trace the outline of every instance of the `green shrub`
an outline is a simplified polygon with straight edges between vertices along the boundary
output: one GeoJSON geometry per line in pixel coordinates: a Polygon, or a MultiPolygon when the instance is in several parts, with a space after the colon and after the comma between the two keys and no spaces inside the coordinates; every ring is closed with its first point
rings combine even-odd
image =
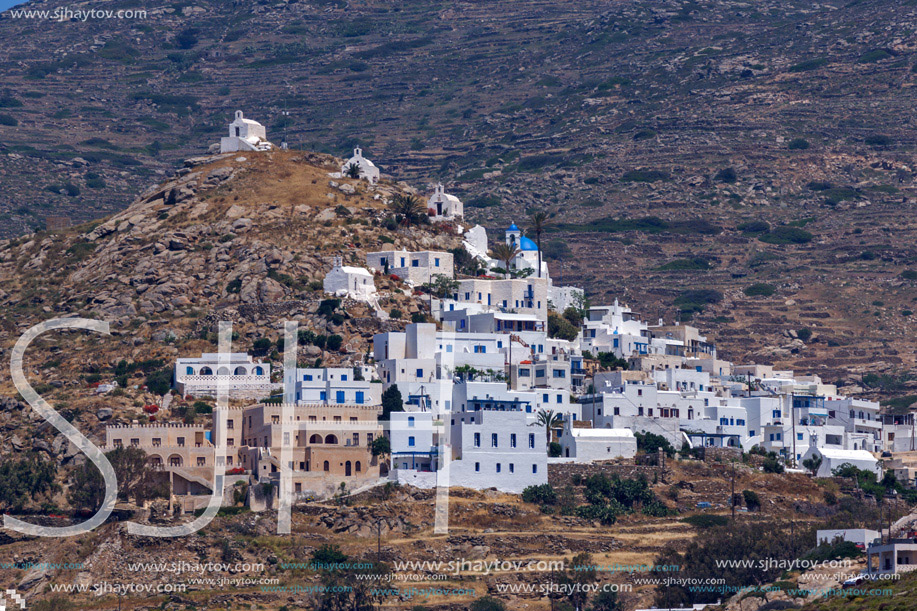
{"type": "Polygon", "coordinates": [[[719,170],[714,178],[715,181],[728,184],[732,184],[737,182],[737,174],[734,168],[730,167],[719,170]]]}
{"type": "Polygon", "coordinates": [[[758,240],[767,243],[784,245],[787,244],[802,244],[810,242],[814,236],[809,232],[798,227],[784,226],[779,226],[770,231],[759,236],[758,240]]]}
{"type": "Polygon", "coordinates": [[[529,486],[524,489],[522,493],[522,501],[542,505],[554,505],[557,501],[557,494],[551,485],[546,483],[541,485],[529,486]]]}
{"type": "Polygon", "coordinates": [[[763,233],[770,230],[770,226],[767,222],[759,220],[752,221],[746,222],[737,226],[738,230],[744,233],[763,233]]]}
{"type": "Polygon", "coordinates": [[[868,52],[862,55],[857,59],[858,63],[873,63],[893,57],[892,53],[885,49],[877,49],[868,52]]]}
{"type": "Polygon", "coordinates": [[[777,290],[775,286],[767,283],[757,283],[744,288],[744,293],[748,296],[766,296],[764,297],[772,296],[777,290]]]}
{"type": "Polygon", "coordinates": [[[802,138],[795,138],[790,140],[787,146],[789,150],[804,150],[810,148],[810,143],[806,139],[802,138]]]}
{"type": "Polygon", "coordinates": [[[168,393],[171,387],[172,379],[172,368],[167,366],[151,373],[146,377],[145,384],[150,392],[163,396],[168,393]]]}
{"type": "Polygon", "coordinates": [[[759,495],[755,492],[751,490],[744,490],[742,494],[744,502],[749,511],[755,511],[761,507],[761,501],[759,495]]]}
{"type": "Polygon", "coordinates": [[[5,114],[0,113],[0,125],[5,126],[9,126],[14,127],[18,125],[18,121],[13,117],[11,115],[5,114]]]}
{"type": "Polygon", "coordinates": [[[797,330],[797,337],[801,340],[805,342],[809,340],[812,336],[812,331],[808,328],[801,328],[797,330]]]}
{"type": "Polygon", "coordinates": [[[788,71],[796,73],[808,71],[817,69],[827,64],[828,62],[827,58],[813,58],[815,59],[806,60],[790,67],[788,71]]]}
{"type": "Polygon", "coordinates": [[[712,269],[709,263],[706,259],[697,257],[692,259],[676,259],[656,268],[659,271],[699,271],[712,269]]]}
{"type": "Polygon", "coordinates": [[[681,518],[680,521],[691,525],[699,529],[703,529],[721,526],[726,526],[729,522],[729,517],[716,514],[698,514],[681,518]]]}
{"type": "Polygon", "coordinates": [[[912,270],[908,269],[901,272],[900,276],[904,279],[909,280],[917,280],[917,270],[912,270]]]}

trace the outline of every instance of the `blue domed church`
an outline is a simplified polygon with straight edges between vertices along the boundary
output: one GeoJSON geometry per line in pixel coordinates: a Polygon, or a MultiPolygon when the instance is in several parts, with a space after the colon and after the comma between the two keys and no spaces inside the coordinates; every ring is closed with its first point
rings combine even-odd
{"type": "MultiPolygon", "coordinates": [[[[531,239],[525,236],[514,222],[505,232],[506,239],[506,243],[519,249],[520,253],[516,257],[513,262],[513,267],[518,270],[530,268],[533,270],[532,276],[538,276],[537,270],[539,262],[538,259],[538,248],[536,243],[531,239]]],[[[542,267],[541,278],[549,278],[547,263],[543,260],[541,264],[542,267]]]]}

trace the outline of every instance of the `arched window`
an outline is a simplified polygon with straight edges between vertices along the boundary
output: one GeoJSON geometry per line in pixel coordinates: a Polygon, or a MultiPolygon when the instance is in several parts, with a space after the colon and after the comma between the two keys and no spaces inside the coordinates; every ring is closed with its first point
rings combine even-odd
{"type": "Polygon", "coordinates": [[[150,467],[157,470],[162,468],[163,464],[162,458],[157,455],[151,455],[148,460],[150,467]]]}
{"type": "Polygon", "coordinates": [[[228,367],[220,367],[218,371],[218,375],[224,376],[226,375],[230,375],[230,371],[228,367]]]}
{"type": "Polygon", "coordinates": [[[200,375],[204,376],[211,375],[213,374],[212,370],[209,367],[205,366],[200,369],[199,374],[200,375]]]}
{"type": "Polygon", "coordinates": [[[324,443],[327,444],[337,444],[338,442],[337,438],[334,434],[330,434],[325,437],[324,443]]]}
{"type": "Polygon", "coordinates": [[[247,375],[247,371],[246,371],[245,367],[240,366],[235,369],[234,374],[234,375],[241,376],[247,375]]]}
{"type": "Polygon", "coordinates": [[[321,436],[317,434],[312,434],[314,435],[310,436],[309,443],[312,444],[319,444],[323,443],[322,438],[321,436]]]}
{"type": "Polygon", "coordinates": [[[323,464],[323,471],[328,472],[330,471],[330,465],[329,461],[325,460],[323,464]]]}
{"type": "Polygon", "coordinates": [[[352,466],[351,461],[346,461],[345,466],[345,476],[351,476],[352,474],[352,466]]]}
{"type": "Polygon", "coordinates": [[[186,369],[186,375],[194,375],[194,368],[191,366],[187,366],[186,369]]]}
{"type": "Polygon", "coordinates": [[[181,456],[177,455],[171,455],[169,458],[169,466],[176,467],[182,467],[182,460],[181,456]]]}
{"type": "Polygon", "coordinates": [[[264,375],[264,371],[262,367],[261,366],[257,366],[254,370],[255,375],[260,376],[264,375]]]}
{"type": "Polygon", "coordinates": [[[356,461],[355,466],[355,472],[360,473],[362,469],[360,461],[356,461]]]}

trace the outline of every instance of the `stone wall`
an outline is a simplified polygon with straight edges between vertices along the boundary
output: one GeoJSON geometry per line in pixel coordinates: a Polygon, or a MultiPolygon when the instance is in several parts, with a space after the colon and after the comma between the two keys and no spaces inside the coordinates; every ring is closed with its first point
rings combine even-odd
{"type": "Polygon", "coordinates": [[[555,488],[561,488],[572,483],[571,480],[574,475],[578,475],[583,478],[598,474],[603,474],[608,477],[615,475],[624,478],[633,479],[644,475],[651,483],[656,475],[662,480],[667,469],[654,466],[635,465],[632,460],[622,460],[618,461],[609,461],[590,463],[548,463],[548,481],[555,488]]]}

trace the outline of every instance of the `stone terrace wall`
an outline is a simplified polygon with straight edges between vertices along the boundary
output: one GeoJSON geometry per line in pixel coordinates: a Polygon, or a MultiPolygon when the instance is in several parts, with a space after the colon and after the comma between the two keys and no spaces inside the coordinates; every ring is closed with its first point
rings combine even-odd
{"type": "Polygon", "coordinates": [[[623,478],[633,479],[643,475],[652,483],[654,475],[658,475],[662,479],[665,469],[654,466],[635,465],[632,461],[605,461],[592,463],[564,463],[548,464],[548,481],[554,488],[560,488],[572,483],[571,478],[576,474],[583,478],[598,474],[603,474],[609,477],[617,475],[623,478]]]}

